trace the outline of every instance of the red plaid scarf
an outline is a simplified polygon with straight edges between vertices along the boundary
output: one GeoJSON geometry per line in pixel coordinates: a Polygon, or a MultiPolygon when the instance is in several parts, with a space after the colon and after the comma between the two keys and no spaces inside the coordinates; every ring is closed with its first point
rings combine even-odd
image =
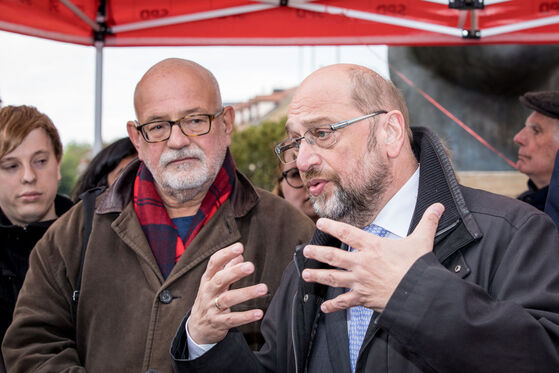
{"type": "Polygon", "coordinates": [[[142,161],[137,173],[134,185],[134,193],[133,197],[134,207],[143,231],[148,241],[163,276],[167,278],[173,267],[190,243],[205,224],[228,198],[232,191],[235,178],[235,165],[228,149],[224,162],[214,181],[202,202],[183,241],[178,234],[177,228],[170,218],[154,184],[153,176],[142,161]]]}

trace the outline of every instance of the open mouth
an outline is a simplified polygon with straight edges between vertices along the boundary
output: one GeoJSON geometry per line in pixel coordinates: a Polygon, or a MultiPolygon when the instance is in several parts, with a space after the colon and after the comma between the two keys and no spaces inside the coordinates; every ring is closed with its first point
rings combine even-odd
{"type": "Polygon", "coordinates": [[[313,179],[307,183],[307,188],[310,194],[315,197],[321,194],[323,191],[328,181],[324,179],[313,179]]]}

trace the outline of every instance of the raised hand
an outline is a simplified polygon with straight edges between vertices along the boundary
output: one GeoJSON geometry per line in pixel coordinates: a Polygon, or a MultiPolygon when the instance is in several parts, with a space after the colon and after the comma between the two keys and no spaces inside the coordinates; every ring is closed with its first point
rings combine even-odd
{"type": "Polygon", "coordinates": [[[258,309],[254,309],[242,312],[232,312],[229,308],[245,301],[265,295],[268,290],[266,284],[259,284],[239,289],[229,290],[230,285],[255,271],[252,262],[245,262],[242,255],[243,247],[239,242],[232,245],[220,250],[211,256],[205,272],[201,279],[200,286],[192,310],[188,324],[188,332],[191,338],[198,344],[207,344],[216,343],[225,338],[229,329],[261,319],[264,311],[258,309]]]}
{"type": "Polygon", "coordinates": [[[348,288],[352,290],[323,303],[321,307],[322,311],[327,313],[360,305],[382,312],[399,283],[416,260],[433,249],[434,238],[440,217],[444,210],[444,206],[437,202],[428,208],[413,233],[405,239],[397,240],[379,237],[347,224],[327,219],[318,219],[317,228],[339,239],[357,251],[350,252],[331,247],[307,245],[304,250],[305,256],[328,264],[338,269],[307,269],[302,272],[304,281],[321,283],[329,286],[348,288]]]}

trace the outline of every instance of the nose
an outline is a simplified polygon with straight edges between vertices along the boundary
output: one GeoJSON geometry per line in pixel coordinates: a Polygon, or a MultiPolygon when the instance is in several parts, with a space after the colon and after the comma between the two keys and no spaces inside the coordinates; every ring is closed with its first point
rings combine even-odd
{"type": "Polygon", "coordinates": [[[316,153],[315,148],[317,147],[310,145],[307,141],[303,140],[300,142],[298,154],[296,159],[296,163],[297,167],[301,172],[305,172],[314,166],[320,164],[320,156],[316,153]]]}
{"type": "Polygon", "coordinates": [[[525,127],[521,130],[514,136],[513,141],[518,145],[525,145],[526,141],[526,127],[525,127]]]}
{"type": "Polygon", "coordinates": [[[171,134],[168,140],[167,141],[167,146],[170,148],[180,149],[190,144],[191,140],[190,137],[186,136],[181,130],[178,125],[173,125],[171,128],[171,134]]]}
{"type": "Polygon", "coordinates": [[[37,177],[36,173],[34,169],[31,164],[27,164],[23,166],[22,184],[23,183],[25,183],[30,184],[35,182],[37,177]]]}

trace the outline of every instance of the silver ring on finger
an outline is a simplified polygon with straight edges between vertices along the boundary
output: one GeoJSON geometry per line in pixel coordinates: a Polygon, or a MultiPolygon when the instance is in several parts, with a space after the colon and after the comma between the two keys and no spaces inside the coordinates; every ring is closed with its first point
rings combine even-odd
{"type": "Polygon", "coordinates": [[[223,309],[219,302],[219,296],[214,299],[214,304],[215,306],[218,311],[223,311],[223,309]]]}

